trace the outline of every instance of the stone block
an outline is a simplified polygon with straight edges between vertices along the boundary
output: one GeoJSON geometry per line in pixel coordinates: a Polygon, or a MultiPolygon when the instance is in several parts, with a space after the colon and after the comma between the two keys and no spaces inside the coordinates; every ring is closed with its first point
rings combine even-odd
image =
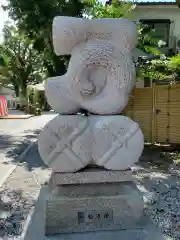
{"type": "Polygon", "coordinates": [[[38,142],[38,149],[41,157],[46,164],[55,172],[75,172],[91,164],[103,167],[110,170],[125,170],[129,168],[138,161],[142,153],[144,146],[144,138],[142,132],[139,127],[138,123],[125,116],[120,115],[110,116],[97,116],[59,115],[48,123],[40,134],[38,142]]]}
{"type": "Polygon", "coordinates": [[[52,33],[54,50],[57,55],[71,54],[71,56],[66,74],[48,79],[45,88],[45,92],[49,105],[57,112],[61,114],[72,114],[83,108],[90,112],[102,115],[120,113],[127,105],[129,96],[135,85],[136,79],[136,72],[132,56],[132,52],[137,42],[137,26],[129,20],[120,18],[116,19],[88,19],[60,16],[56,16],[53,21],[52,33]]]}
{"type": "Polygon", "coordinates": [[[138,224],[136,229],[127,228],[122,230],[112,231],[102,231],[94,232],[78,233],[64,234],[60,234],[45,236],[45,216],[44,212],[45,204],[45,200],[48,194],[48,187],[43,185],[40,192],[39,197],[35,205],[34,211],[30,213],[24,230],[22,235],[20,239],[23,240],[93,240],[149,240],[164,240],[168,239],[164,237],[157,228],[153,225],[148,216],[143,215],[142,220],[138,224]]]}
{"type": "Polygon", "coordinates": [[[104,231],[83,233],[67,234],[62,234],[54,236],[49,236],[42,240],[93,240],[142,240],[169,240],[169,238],[166,238],[151,224],[143,226],[139,229],[128,229],[116,231],[104,231]]]}
{"type": "Polygon", "coordinates": [[[56,16],[53,21],[53,40],[54,50],[57,55],[61,55],[72,54],[74,48],[81,43],[86,42],[89,40],[97,39],[102,40],[106,40],[114,42],[121,48],[126,49],[126,48],[130,51],[135,47],[137,40],[137,26],[132,22],[126,19],[119,18],[115,19],[109,19],[105,18],[88,20],[88,19],[70,17],[62,16],[56,16]]]}
{"type": "Polygon", "coordinates": [[[143,213],[143,201],[141,196],[134,183],[108,183],[73,185],[60,186],[56,188],[56,192],[50,193],[46,201],[46,212],[45,229],[46,235],[62,233],[83,232],[102,230],[111,230],[131,228],[135,228],[143,213]]]}
{"type": "Polygon", "coordinates": [[[93,167],[89,167],[75,173],[65,173],[53,172],[51,176],[51,181],[53,185],[54,186],[76,184],[104,183],[121,182],[128,182],[133,181],[132,173],[130,169],[125,171],[109,171],[102,168],[93,167]]]}

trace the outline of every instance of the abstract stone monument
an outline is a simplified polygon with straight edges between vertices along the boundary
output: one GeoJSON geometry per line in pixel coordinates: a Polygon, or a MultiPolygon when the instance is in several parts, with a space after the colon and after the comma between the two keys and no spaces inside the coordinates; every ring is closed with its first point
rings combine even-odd
{"type": "Polygon", "coordinates": [[[143,136],[137,123],[126,117],[112,114],[120,113],[125,108],[130,94],[135,82],[135,68],[132,59],[132,51],[135,47],[137,34],[136,25],[124,19],[111,19],[89,20],[67,17],[55,17],[53,24],[53,34],[54,48],[57,55],[66,54],[71,54],[71,57],[67,72],[64,76],[60,76],[47,80],[45,91],[48,101],[52,108],[61,114],[47,125],[41,134],[39,140],[39,152],[42,158],[54,171],[63,172],[74,172],[91,164],[99,165],[111,170],[124,170],[128,168],[138,160],[142,152],[144,144],[143,136]],[[84,116],[75,115],[81,108],[85,109],[96,115],[84,116]],[[74,113],[74,115],[61,115],[74,113]]]}
{"type": "Polygon", "coordinates": [[[53,34],[54,48],[57,55],[67,54],[71,54],[71,58],[69,64],[67,72],[64,76],[58,76],[47,81],[46,88],[46,95],[49,103],[54,110],[61,114],[65,114],[76,113],[81,107],[93,113],[102,115],[107,114],[119,114],[124,108],[128,101],[129,95],[135,84],[135,68],[132,59],[132,50],[135,48],[137,35],[136,25],[124,19],[109,19],[91,20],[79,19],[68,17],[55,17],[53,25],[53,34]]]}
{"type": "MultiPolygon", "coordinates": [[[[125,19],[106,19],[90,20],[68,17],[55,17],[53,24],[53,38],[54,50],[57,55],[63,55],[70,54],[71,56],[67,72],[64,76],[58,76],[47,80],[45,88],[46,97],[50,105],[59,115],[48,123],[39,135],[38,146],[40,155],[43,161],[52,169],[52,173],[47,192],[44,198],[44,210],[40,211],[45,213],[45,223],[44,230],[46,236],[67,233],[87,232],[101,230],[109,230],[132,229],[137,228],[143,214],[143,200],[132,178],[130,167],[137,162],[143,151],[144,141],[143,135],[137,123],[127,117],[119,115],[128,103],[128,99],[135,84],[135,69],[132,59],[132,51],[135,47],[137,42],[137,32],[135,24],[125,19]],[[82,108],[88,112],[86,116],[78,113],[82,108]]],[[[146,233],[146,240],[149,233],[146,233]]]]}

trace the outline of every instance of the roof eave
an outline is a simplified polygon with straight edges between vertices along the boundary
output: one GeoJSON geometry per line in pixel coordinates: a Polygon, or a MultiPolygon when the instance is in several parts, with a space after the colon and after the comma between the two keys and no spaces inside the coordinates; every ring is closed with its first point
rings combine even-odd
{"type": "Polygon", "coordinates": [[[176,2],[133,2],[137,5],[152,5],[150,6],[155,5],[159,5],[174,6],[178,6],[176,2]]]}

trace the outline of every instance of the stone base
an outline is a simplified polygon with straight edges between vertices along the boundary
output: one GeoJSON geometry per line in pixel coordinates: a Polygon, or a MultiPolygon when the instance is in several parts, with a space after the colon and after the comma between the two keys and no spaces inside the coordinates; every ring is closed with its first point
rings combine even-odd
{"type": "Polygon", "coordinates": [[[51,178],[51,183],[55,186],[63,185],[76,184],[82,184],[99,183],[103,183],[122,182],[126,182],[133,181],[132,173],[131,169],[126,170],[122,171],[110,171],[100,167],[94,166],[96,167],[91,166],[74,173],[65,173],[53,172],[51,178]]]}
{"type": "Polygon", "coordinates": [[[45,227],[47,235],[52,234],[64,233],[81,232],[103,230],[125,229],[130,227],[134,228],[142,215],[143,211],[143,201],[141,196],[134,183],[130,182],[128,183],[107,183],[91,184],[58,186],[53,193],[51,191],[46,199],[46,220],[45,227]]]}
{"type": "Polygon", "coordinates": [[[151,225],[146,225],[140,229],[136,229],[116,231],[111,231],[91,233],[87,233],[65,234],[57,236],[50,236],[45,238],[45,240],[153,240],[165,240],[165,239],[157,230],[154,226],[150,224],[151,225]]]}
{"type": "Polygon", "coordinates": [[[130,228],[135,228],[143,213],[143,201],[137,188],[133,182],[132,173],[130,170],[122,171],[109,171],[102,168],[92,167],[92,166],[75,173],[52,173],[52,174],[49,186],[49,192],[46,197],[45,210],[46,211],[45,230],[46,235],[63,233],[82,232],[106,230],[112,230],[130,228]]]}
{"type": "Polygon", "coordinates": [[[27,226],[24,232],[22,237],[19,239],[24,240],[93,240],[122,240],[120,239],[127,240],[165,240],[168,238],[163,237],[157,229],[156,229],[147,216],[143,216],[141,221],[137,224],[137,229],[126,229],[118,231],[104,231],[83,233],[63,234],[56,235],[52,236],[45,236],[45,216],[44,211],[45,203],[45,199],[48,193],[48,186],[43,186],[40,193],[39,198],[37,202],[35,207],[34,212],[30,217],[31,218],[28,222],[27,226]]]}

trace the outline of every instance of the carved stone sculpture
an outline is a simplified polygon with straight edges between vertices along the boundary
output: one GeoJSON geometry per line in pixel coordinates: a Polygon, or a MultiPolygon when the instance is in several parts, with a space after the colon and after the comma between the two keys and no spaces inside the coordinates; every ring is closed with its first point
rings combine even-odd
{"type": "Polygon", "coordinates": [[[90,20],[68,17],[55,17],[53,24],[53,38],[54,50],[57,55],[71,54],[71,56],[67,72],[64,76],[59,76],[46,80],[45,91],[50,106],[60,115],[56,117],[47,124],[39,136],[38,147],[41,158],[52,170],[48,186],[44,186],[37,205],[32,226],[27,232],[28,240],[39,238],[44,239],[91,239],[146,239],[150,236],[158,240],[162,238],[154,234],[154,230],[143,215],[143,199],[133,179],[130,167],[137,162],[143,150],[144,139],[138,123],[125,116],[118,115],[128,103],[128,99],[135,82],[135,69],[132,59],[132,52],[136,44],[137,32],[134,24],[124,19],[97,19],[90,20]],[[95,232],[105,230],[120,230],[116,236],[111,232],[100,236],[95,232]],[[39,227],[39,223],[44,223],[44,229],[39,227]],[[83,233],[78,235],[72,235],[72,233],[83,233]],[[92,232],[88,236],[85,232],[92,232]]]}
{"type": "Polygon", "coordinates": [[[109,18],[101,19],[91,19],[91,20],[79,18],[59,16],[54,18],[53,25],[53,38],[54,50],[57,55],[64,55],[73,53],[74,48],[78,46],[79,44],[83,44],[90,40],[100,39],[101,40],[112,41],[117,47],[123,51],[128,51],[128,52],[132,51],[135,47],[137,43],[137,32],[136,25],[130,21],[126,19],[107,19],[109,18]]]}
{"type": "Polygon", "coordinates": [[[53,32],[54,48],[57,55],[67,54],[71,54],[71,58],[69,64],[67,72],[64,76],[59,76],[48,80],[46,86],[46,96],[51,107],[60,114],[76,113],[78,109],[83,108],[91,112],[98,114],[113,114],[120,113],[127,104],[129,95],[135,83],[135,68],[132,59],[132,50],[134,49],[136,42],[136,28],[134,24],[124,19],[107,19],[93,20],[77,19],[69,17],[55,17],[53,25],[53,32]]]}
{"type": "Polygon", "coordinates": [[[58,172],[74,172],[84,167],[89,164],[102,166],[107,169],[116,170],[123,170],[127,169],[138,160],[142,152],[143,146],[144,146],[143,135],[137,123],[126,117],[122,116],[77,116],[59,116],[50,121],[45,127],[39,138],[39,151],[42,158],[49,167],[58,172]]]}
{"type": "Polygon", "coordinates": [[[121,112],[128,103],[128,99],[135,82],[135,68],[132,59],[132,51],[135,47],[137,39],[137,32],[135,24],[125,19],[96,19],[90,20],[68,17],[55,17],[53,24],[53,42],[56,55],[72,54],[66,74],[62,76],[58,76],[47,80],[45,87],[45,91],[47,99],[51,107],[57,112],[61,114],[46,125],[39,138],[39,153],[46,164],[55,171],[62,172],[75,172],[85,167],[90,164],[101,166],[111,170],[123,170],[127,169],[138,160],[142,152],[144,142],[143,135],[137,123],[126,117],[122,116],[113,115],[121,112]],[[70,115],[65,114],[76,114],[80,109],[84,109],[94,114],[103,115],[99,116],[92,115],[88,116],[70,115]]]}

